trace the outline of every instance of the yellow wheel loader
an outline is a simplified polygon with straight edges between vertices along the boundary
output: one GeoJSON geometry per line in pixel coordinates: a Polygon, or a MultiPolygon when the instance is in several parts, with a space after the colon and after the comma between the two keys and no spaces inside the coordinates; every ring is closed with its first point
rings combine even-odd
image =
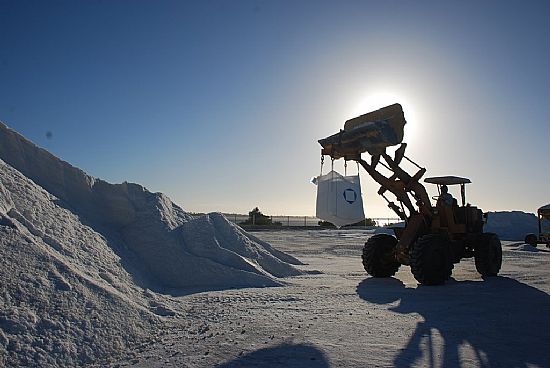
{"type": "Polygon", "coordinates": [[[486,217],[480,209],[466,202],[465,193],[465,186],[470,183],[470,179],[454,176],[446,176],[427,178],[424,182],[437,185],[440,196],[431,199],[424,186],[420,181],[427,171],[405,155],[406,143],[402,143],[406,121],[401,104],[394,104],[346,121],[343,129],[337,133],[318,141],[322,147],[321,156],[329,156],[334,160],[342,158],[347,161],[357,161],[380,186],[378,193],[387,201],[388,205],[405,223],[404,228],[394,228],[395,236],[384,234],[376,234],[369,238],[365,244],[362,257],[364,267],[367,273],[375,277],[392,277],[401,265],[409,265],[414,276],[418,282],[427,285],[443,284],[451,275],[454,264],[467,257],[474,257],[477,271],[484,276],[494,276],[498,274],[502,261],[502,250],[500,240],[496,234],[482,232],[486,217]],[[441,200],[446,186],[460,185],[462,202],[441,200]],[[416,172],[409,174],[401,165],[404,160],[414,167],[416,172]],[[386,152],[387,147],[399,145],[392,158],[386,152]],[[362,158],[363,153],[370,154],[370,163],[362,158]],[[387,174],[378,171],[382,166],[387,174]],[[432,199],[438,200],[432,205],[432,199]]]}

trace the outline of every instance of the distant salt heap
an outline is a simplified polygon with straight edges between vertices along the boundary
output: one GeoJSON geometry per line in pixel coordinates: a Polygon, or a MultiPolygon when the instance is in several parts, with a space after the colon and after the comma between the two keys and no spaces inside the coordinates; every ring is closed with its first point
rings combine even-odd
{"type": "Polygon", "coordinates": [[[489,212],[488,215],[487,223],[484,227],[484,231],[496,233],[503,240],[523,240],[528,233],[538,233],[538,221],[536,215],[532,213],[527,213],[520,211],[502,211],[500,212],[489,212]]]}
{"type": "Polygon", "coordinates": [[[0,123],[0,365],[72,366],[82,364],[113,353],[147,335],[158,321],[158,316],[174,314],[156,300],[146,289],[161,292],[179,290],[216,288],[277,286],[282,284],[279,278],[301,274],[293,265],[301,264],[298,260],[271,247],[230,222],[222,214],[214,213],[197,218],[186,213],[163,194],[150,192],[140,185],[128,183],[113,184],[94,178],[43,150],[0,123]]]}

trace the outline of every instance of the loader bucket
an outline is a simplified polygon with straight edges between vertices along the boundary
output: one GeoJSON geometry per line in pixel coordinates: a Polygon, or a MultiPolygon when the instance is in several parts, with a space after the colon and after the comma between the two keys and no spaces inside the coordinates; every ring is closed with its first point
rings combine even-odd
{"type": "Polygon", "coordinates": [[[323,148],[323,154],[327,154],[336,159],[342,157],[351,158],[356,157],[362,153],[368,151],[371,155],[380,154],[387,147],[402,143],[404,132],[404,126],[406,122],[402,108],[400,104],[394,104],[346,121],[343,128],[340,132],[318,141],[323,148]]]}

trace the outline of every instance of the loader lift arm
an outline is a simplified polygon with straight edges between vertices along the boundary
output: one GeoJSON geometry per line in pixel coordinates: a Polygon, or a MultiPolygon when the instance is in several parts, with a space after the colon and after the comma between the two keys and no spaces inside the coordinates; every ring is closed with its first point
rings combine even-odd
{"type": "Polygon", "coordinates": [[[419,181],[427,170],[421,167],[405,156],[406,143],[402,143],[395,153],[394,159],[386,153],[386,147],[399,144],[402,140],[405,121],[401,105],[395,104],[347,121],[344,127],[340,132],[319,141],[322,147],[321,155],[329,155],[332,159],[343,158],[347,161],[357,161],[377,183],[381,186],[378,192],[386,201],[388,205],[407,225],[398,243],[396,250],[396,256],[403,264],[408,264],[408,249],[428,225],[434,212],[426,189],[419,181]],[[403,157],[420,169],[412,176],[399,166],[403,157]],[[391,172],[391,176],[387,177],[376,169],[380,164],[391,172]],[[387,191],[391,192],[402,206],[397,205],[385,195],[387,191]],[[371,164],[360,157],[363,152],[371,153],[371,164]],[[412,203],[411,196],[416,206],[412,203]]]}
{"type": "MultiPolygon", "coordinates": [[[[406,171],[399,167],[397,160],[384,153],[382,156],[387,165],[383,165],[394,173],[388,178],[375,169],[379,162],[379,157],[373,157],[371,165],[359,157],[353,159],[360,164],[381,187],[378,192],[388,203],[388,205],[402,220],[407,221],[410,216],[418,212],[428,215],[433,211],[430,202],[429,197],[425,188],[419,181],[426,171],[424,168],[420,168],[418,172],[411,176],[406,171]],[[409,211],[409,216],[408,216],[397,206],[384,195],[386,191],[390,191],[409,211]],[[409,194],[411,194],[418,208],[418,211],[412,204],[409,194]]],[[[406,144],[402,144],[398,151],[404,152],[406,144]]]]}

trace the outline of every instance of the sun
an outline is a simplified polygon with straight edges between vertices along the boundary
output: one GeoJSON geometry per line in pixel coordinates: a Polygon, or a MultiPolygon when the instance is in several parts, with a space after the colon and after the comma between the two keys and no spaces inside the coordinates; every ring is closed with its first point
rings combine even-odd
{"type": "Polygon", "coordinates": [[[409,97],[402,94],[386,91],[382,91],[368,94],[359,98],[352,110],[352,112],[348,118],[356,117],[371,111],[373,111],[392,104],[398,103],[402,106],[407,123],[405,126],[405,132],[404,141],[408,143],[414,141],[416,137],[417,115],[414,105],[409,97]]]}

